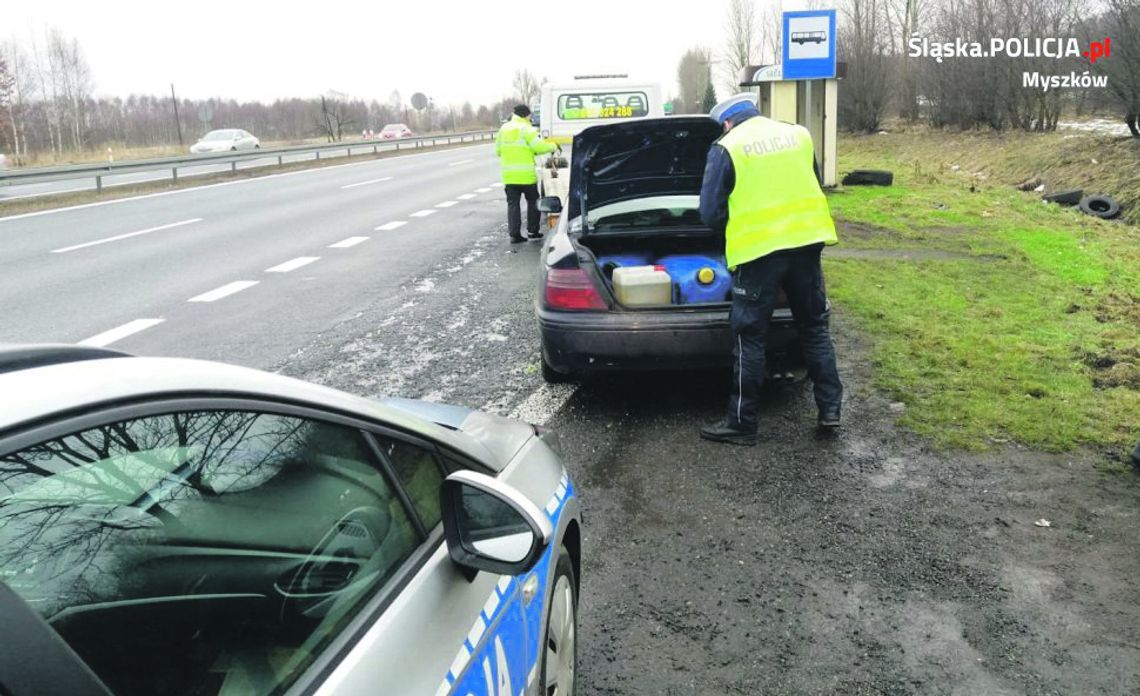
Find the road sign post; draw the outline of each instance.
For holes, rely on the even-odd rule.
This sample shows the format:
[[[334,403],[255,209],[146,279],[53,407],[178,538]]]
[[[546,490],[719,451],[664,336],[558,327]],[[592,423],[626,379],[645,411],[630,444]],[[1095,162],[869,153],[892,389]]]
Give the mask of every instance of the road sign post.
[[[789,80],[830,79],[836,77],[836,10],[786,11],[783,16],[783,28],[782,79]]]

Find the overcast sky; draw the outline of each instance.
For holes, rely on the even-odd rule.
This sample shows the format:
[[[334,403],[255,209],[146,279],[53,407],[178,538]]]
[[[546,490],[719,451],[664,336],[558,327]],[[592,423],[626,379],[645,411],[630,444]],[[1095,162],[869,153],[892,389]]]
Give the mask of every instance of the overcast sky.
[[[29,46],[32,32],[42,37],[46,25],[54,25],[80,41],[94,76],[97,95],[165,94],[173,81],[181,97],[220,97],[269,101],[281,97],[308,97],[333,89],[360,98],[386,101],[394,88],[406,99],[420,90],[440,104],[490,103],[510,94],[512,73],[523,66],[556,82],[584,73],[617,72],[661,83],[667,96],[676,93],[676,64],[686,48],[700,44],[718,49],[724,43],[726,0],[570,0],[566,2],[487,2],[462,0],[354,2],[222,2],[203,0],[188,4],[108,0],[11,0],[6,6],[1,37]],[[785,9],[798,9],[797,0],[784,0]],[[756,0],[758,10],[766,3],[781,0]]]

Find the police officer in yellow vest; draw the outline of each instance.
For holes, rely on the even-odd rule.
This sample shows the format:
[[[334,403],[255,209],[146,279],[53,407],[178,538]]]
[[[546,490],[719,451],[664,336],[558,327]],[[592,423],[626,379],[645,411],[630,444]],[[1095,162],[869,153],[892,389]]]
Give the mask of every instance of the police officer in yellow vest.
[[[797,327],[800,343],[813,384],[821,428],[839,427],[842,390],[829,328],[829,309],[820,262],[823,245],[837,243],[834,224],[819,184],[812,141],[806,128],[761,117],[753,94],[740,94],[718,104],[709,114],[723,126],[726,133],[709,149],[700,199],[701,219],[713,229],[725,232],[727,263],[733,271],[731,322],[733,333],[734,370],[726,419],[700,430],[703,439],[742,445],[755,445],[758,425],[758,398],[766,373],[766,335],[780,288],[784,290]]]
[[[525,104],[514,106],[512,118],[499,129],[495,140],[496,152],[500,159],[508,207],[508,228],[512,244],[526,241],[521,235],[521,213],[520,198],[525,196],[527,203],[527,226],[528,236],[533,239],[542,238],[539,231],[540,215],[537,207],[538,193],[534,156],[554,151],[558,145],[542,140],[529,120],[531,111]]]

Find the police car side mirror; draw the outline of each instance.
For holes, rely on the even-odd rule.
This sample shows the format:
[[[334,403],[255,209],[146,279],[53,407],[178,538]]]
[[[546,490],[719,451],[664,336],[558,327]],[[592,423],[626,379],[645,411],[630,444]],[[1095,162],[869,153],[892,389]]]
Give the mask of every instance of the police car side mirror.
[[[518,575],[528,572],[540,559],[553,533],[552,523],[536,505],[518,491],[490,476],[470,471],[457,471],[448,476],[441,486],[441,507],[446,541],[452,561],[465,569],[469,581],[480,570],[503,575]]]
[[[555,213],[561,213],[562,209],[562,204],[560,199],[555,196],[547,196],[539,199],[538,204],[538,210],[542,212],[554,214]]]

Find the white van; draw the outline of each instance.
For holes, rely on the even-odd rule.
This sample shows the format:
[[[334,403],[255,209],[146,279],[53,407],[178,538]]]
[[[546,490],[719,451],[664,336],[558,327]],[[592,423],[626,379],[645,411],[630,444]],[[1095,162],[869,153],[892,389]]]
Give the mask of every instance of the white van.
[[[542,89],[540,128],[541,135],[563,145],[571,144],[574,135],[591,126],[617,121],[661,117],[665,116],[663,99],[660,84],[636,82],[620,78],[595,78],[556,85],[546,84]]]
[[[632,81],[623,75],[613,76],[595,76],[577,79],[571,83],[543,85],[542,91],[539,126],[541,136],[558,144],[567,150],[577,134],[592,126],[623,121],[665,117],[664,101],[660,84]],[[538,172],[540,195],[557,197],[565,206],[567,194],[569,151],[543,158],[535,165]],[[556,214],[547,217],[552,228],[557,218]]]

